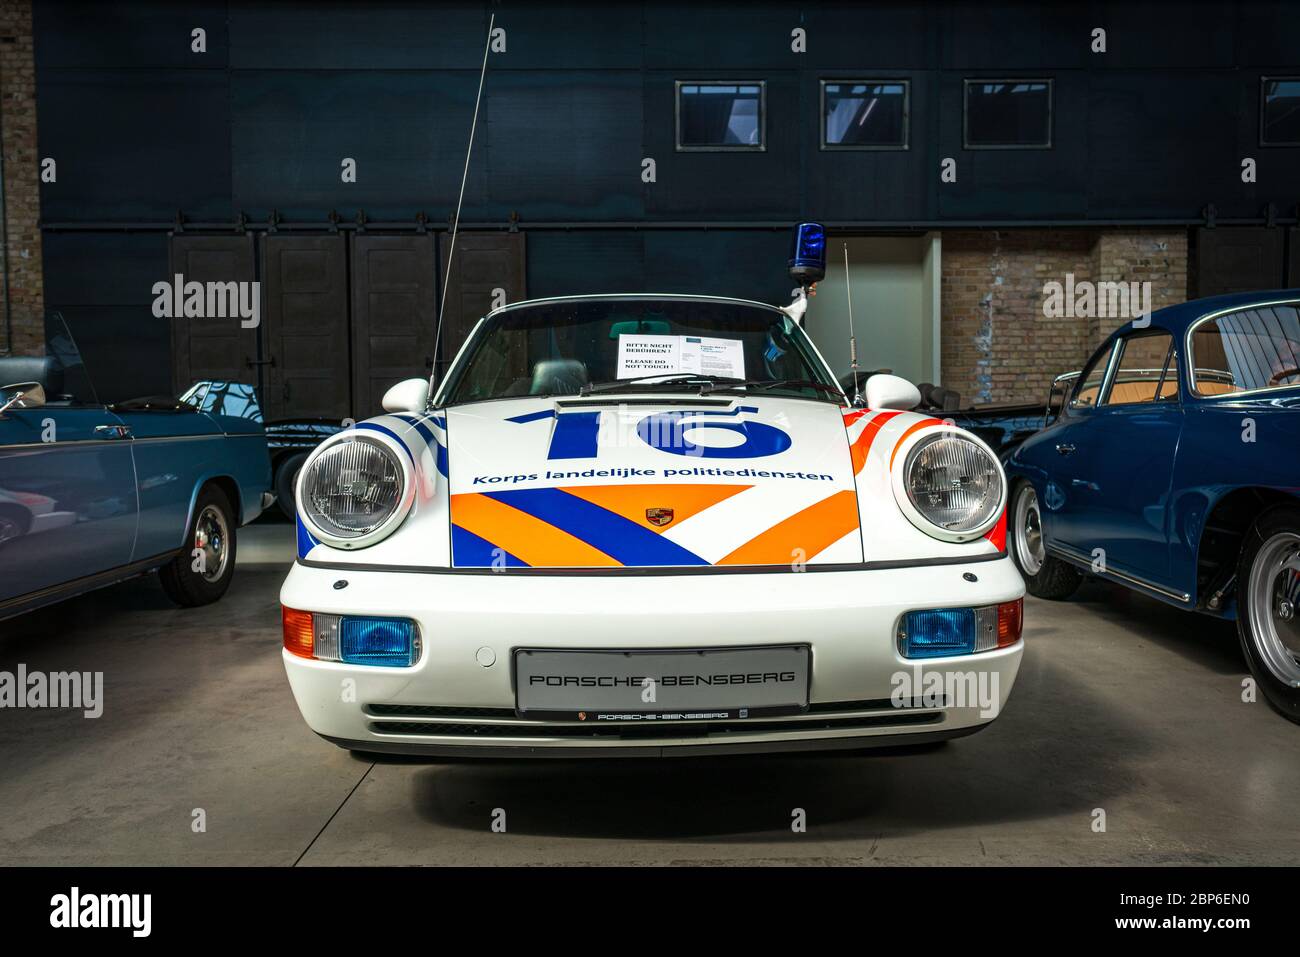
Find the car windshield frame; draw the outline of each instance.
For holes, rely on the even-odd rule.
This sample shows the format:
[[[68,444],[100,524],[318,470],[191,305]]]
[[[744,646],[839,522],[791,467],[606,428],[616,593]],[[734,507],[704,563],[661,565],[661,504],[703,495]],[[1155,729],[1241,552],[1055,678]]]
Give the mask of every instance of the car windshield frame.
[[[746,394],[750,391],[778,397],[848,405],[847,398],[803,326],[778,306],[751,300],[697,295],[639,293],[635,294],[606,294],[538,299],[512,304],[490,313],[479,322],[434,392],[430,408],[446,408],[476,403],[517,399],[617,397],[642,391],[666,397],[735,394]],[[658,378],[674,378],[678,373],[592,381],[586,391],[458,397],[466,376],[486,343],[506,319],[523,311],[598,303],[644,304],[649,303],[681,304],[698,303],[759,311],[780,319],[784,325],[783,331],[792,341],[799,359],[809,373],[806,378],[826,388],[790,386],[787,391],[755,384],[754,376],[734,380],[703,374],[678,382],[653,382]],[[774,383],[793,378],[782,374],[769,380]]]

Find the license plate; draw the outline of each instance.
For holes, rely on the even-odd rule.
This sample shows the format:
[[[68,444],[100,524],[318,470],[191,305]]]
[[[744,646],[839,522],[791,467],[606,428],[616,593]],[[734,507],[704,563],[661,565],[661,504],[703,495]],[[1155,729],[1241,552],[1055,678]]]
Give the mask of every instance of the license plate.
[[[514,654],[516,710],[521,717],[550,720],[655,722],[690,720],[731,720],[807,711],[810,679],[810,649],[807,644],[740,648],[652,651],[517,649]]]

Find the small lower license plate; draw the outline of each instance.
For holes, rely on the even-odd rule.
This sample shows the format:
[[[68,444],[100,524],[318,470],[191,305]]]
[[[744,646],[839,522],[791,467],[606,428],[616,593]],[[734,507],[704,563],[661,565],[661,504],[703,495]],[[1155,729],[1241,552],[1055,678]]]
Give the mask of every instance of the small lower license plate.
[[[521,717],[550,720],[615,721],[731,720],[803,712],[808,708],[811,651],[808,644],[738,648],[652,651],[517,649],[514,654],[516,710]]]

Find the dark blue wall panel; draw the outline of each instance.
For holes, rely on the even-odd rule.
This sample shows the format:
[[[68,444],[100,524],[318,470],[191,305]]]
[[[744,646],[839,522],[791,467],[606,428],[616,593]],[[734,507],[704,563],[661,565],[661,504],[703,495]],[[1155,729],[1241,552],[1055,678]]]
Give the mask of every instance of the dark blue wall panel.
[[[639,70],[643,65],[642,7],[636,3],[542,2],[535,0],[510,0],[495,6],[497,24],[506,30],[507,48],[505,55],[493,54],[489,68],[495,70],[583,70],[596,69]],[[476,55],[481,56],[482,36],[469,43]]]
[[[408,220],[422,210],[439,222],[454,208],[490,11],[506,34],[506,52],[492,54],[463,216],[498,221],[516,211],[524,221],[775,220],[813,215],[835,220],[893,221],[1196,217],[1207,202],[1252,217],[1267,203],[1294,206],[1300,148],[1261,149],[1257,139],[1261,73],[1300,73],[1300,4],[1195,0],[1191,3],[995,4],[674,4],[378,3],[254,3],[250,0],[100,4],[39,1],[35,11],[41,148],[60,162],[60,182],[42,189],[46,221],[170,220],[178,207],[192,220],[228,220],[239,211],[321,222],[329,212]],[[1053,150],[967,151],[962,148],[962,80],[1001,75],[1047,75],[1056,81]],[[677,153],[673,80],[714,78],[767,81],[766,152]],[[819,80],[909,77],[911,149],[903,152],[820,151]],[[208,55],[191,55],[187,31],[200,23],[209,29]],[[1259,182],[1244,187],[1235,172],[1243,156],[1256,156]],[[1092,26],[1108,29],[1108,53],[1089,53]],[[939,160],[958,160],[958,183],[940,183]],[[355,186],[338,178],[344,155],[360,163]],[[790,30],[807,29],[807,54],[790,52]],[[656,183],[639,179],[644,157],[656,162]]]
[[[242,210],[260,220],[277,208],[284,217],[322,223],[329,212],[406,220],[422,210],[442,222],[455,206],[489,13],[506,32],[506,52],[492,53],[463,215],[468,219],[623,221],[783,220],[811,214],[831,220],[928,221],[1194,218],[1206,203],[1254,217],[1267,202],[1289,210],[1300,178],[1300,148],[1259,148],[1259,75],[1300,73],[1300,4],[1266,1],[999,3],[640,3],[337,2],[333,0],[82,3],[36,0],[40,151],[60,162],[60,183],[42,188],[46,221],[170,220],[178,208],[191,220],[228,220]],[[962,79],[1000,75],[1051,76],[1056,83],[1053,149],[969,152],[962,147]],[[903,152],[839,152],[819,150],[819,80],[854,76],[911,79],[911,148]],[[675,148],[675,79],[761,79],[767,81],[766,152],[678,153]],[[1259,182],[1245,187],[1236,173],[1243,155],[1259,160]],[[209,29],[209,53],[189,52],[189,31],[196,24]],[[339,163],[346,156],[359,161],[358,183],[342,184]],[[939,160],[958,159],[958,183],[939,183]],[[1093,26],[1108,30],[1106,54],[1088,51]],[[790,51],[790,32],[807,29],[807,54]],[[644,157],[657,162],[657,183],[639,181]]]
[[[477,168],[487,167],[490,193],[486,206],[466,200],[465,217],[503,219],[515,210],[528,220],[639,220],[643,214],[641,171],[642,147],[642,78],[637,72],[499,72],[487,78],[486,114],[480,117]],[[464,113],[458,138],[462,160],[470,114]]]
[[[170,223],[178,209],[191,221],[264,220],[274,208],[288,220],[324,224],[329,212],[408,221],[420,210],[441,224],[455,208],[490,13],[506,33],[506,53],[492,53],[462,214],[466,221],[611,222],[625,229],[531,231],[527,240],[530,295],[649,290],[729,294],[785,302],[785,229],[636,230],[648,222],[786,222],[806,217],[869,223],[1192,219],[1210,202],[1225,216],[1257,217],[1268,202],[1290,216],[1300,181],[1300,147],[1259,147],[1259,75],[1300,75],[1300,5],[1291,0],[1100,1],[1074,4],[807,0],[803,3],[583,2],[360,0],[130,0],[110,3],[35,0],[39,154],[58,160],[59,182],[41,185],[44,223]],[[46,300],[66,313],[108,398],[167,387],[169,327],[150,315],[151,284],[167,275],[166,235],[156,232],[45,232]],[[962,80],[1006,75],[1047,76],[1055,80],[1054,143],[1051,150],[971,151],[962,146]],[[766,150],[760,153],[678,153],[675,148],[675,79],[759,79],[767,81]],[[909,150],[840,152],[819,150],[819,80],[904,77],[911,82]],[[1242,184],[1239,163],[1248,155],[1258,161],[1258,183]],[[1090,53],[1090,30],[1106,28],[1108,53]],[[942,158],[958,160],[958,182],[940,183]],[[208,52],[190,51],[190,30],[207,29]],[[358,182],[341,182],[342,158],[358,161]],[[794,28],[807,29],[807,54],[789,49]],[[641,160],[656,160],[657,182],[641,182]]]
[[[776,303],[788,303],[793,282],[787,276],[786,261],[789,251],[789,234],[785,231],[657,231],[645,232],[646,290],[732,296]]]
[[[168,278],[168,240],[163,233],[128,234],[120,233],[70,234],[50,233],[43,240],[46,306],[49,311],[61,313],[78,345],[101,400],[107,402],[148,394],[164,394],[170,392],[170,320],[157,318],[152,315],[153,283]]]
[[[660,229],[631,232],[592,230],[565,232],[541,230],[528,235],[528,293],[530,297],[640,291],[734,296],[776,303],[789,302],[792,283],[786,272],[789,238],[785,230],[684,230]]]
[[[1240,158],[1268,153],[1251,142],[1257,135],[1257,111],[1240,114],[1240,95],[1229,74],[1222,72],[1170,72],[1160,73],[1107,72],[1090,77],[1092,96],[1087,128],[1088,156],[1088,191],[1092,214],[1101,217],[1156,217],[1175,209],[1192,216],[1208,202],[1216,203],[1223,215],[1258,216],[1268,194],[1277,195],[1273,187],[1248,187],[1240,180]],[[1292,178],[1300,155],[1299,149],[1278,152],[1279,166],[1290,167]],[[1197,109],[1179,108],[1193,102]]]
[[[275,207],[287,218],[322,220],[333,209],[350,219],[363,207],[371,217],[410,217],[423,208],[433,219],[445,218],[459,190],[478,77],[464,72],[398,71],[248,71],[235,71],[231,82],[234,206],[261,220]],[[472,164],[465,202],[471,207],[484,203],[486,171],[480,138],[476,162]],[[357,182],[342,182],[342,159],[357,160]]]
[[[231,66],[237,69],[430,70],[479,69],[488,20],[485,3],[420,2],[416,0],[382,0],[346,3],[329,0],[232,0],[230,7]]]
[[[565,295],[645,291],[644,234],[639,232],[582,230],[569,232],[536,231],[529,234],[527,249],[527,287],[529,296],[538,298]]]
[[[225,71],[171,70],[133,70],[103,71],[59,70],[42,74],[38,80],[38,133],[41,156],[57,160],[57,182],[42,184],[42,217],[47,221],[170,220],[181,207],[192,217],[228,219],[232,216],[230,161],[231,124]]]
[[[42,69],[201,69],[224,68],[228,65],[226,4],[220,0],[178,0],[168,3],[146,0],[108,3],[103,0],[39,0],[32,5],[38,67]],[[206,34],[206,53],[192,50],[192,30],[202,28]]]

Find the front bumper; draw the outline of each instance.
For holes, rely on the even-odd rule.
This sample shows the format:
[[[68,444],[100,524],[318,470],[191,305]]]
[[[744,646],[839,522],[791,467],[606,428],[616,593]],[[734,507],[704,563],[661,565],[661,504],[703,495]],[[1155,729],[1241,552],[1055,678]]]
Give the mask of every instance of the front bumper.
[[[318,613],[406,616],[419,622],[423,647],[419,662],[411,668],[379,668],[305,659],[283,651],[288,681],[305,720],[315,732],[341,746],[368,751],[434,756],[644,756],[850,748],[920,743],[973,733],[991,722],[1006,703],[1018,670],[1024,643],[973,655],[911,660],[899,656],[895,636],[899,617],[908,610],[993,604],[1023,597],[1024,584],[1009,558],[968,564],[828,572],[586,577],[337,570],[295,564],[280,592],[284,606]],[[724,722],[692,720],[655,724],[546,721],[516,717],[512,669],[514,647],[578,649],[714,648],[794,643],[811,644],[810,707],[802,714]]]

